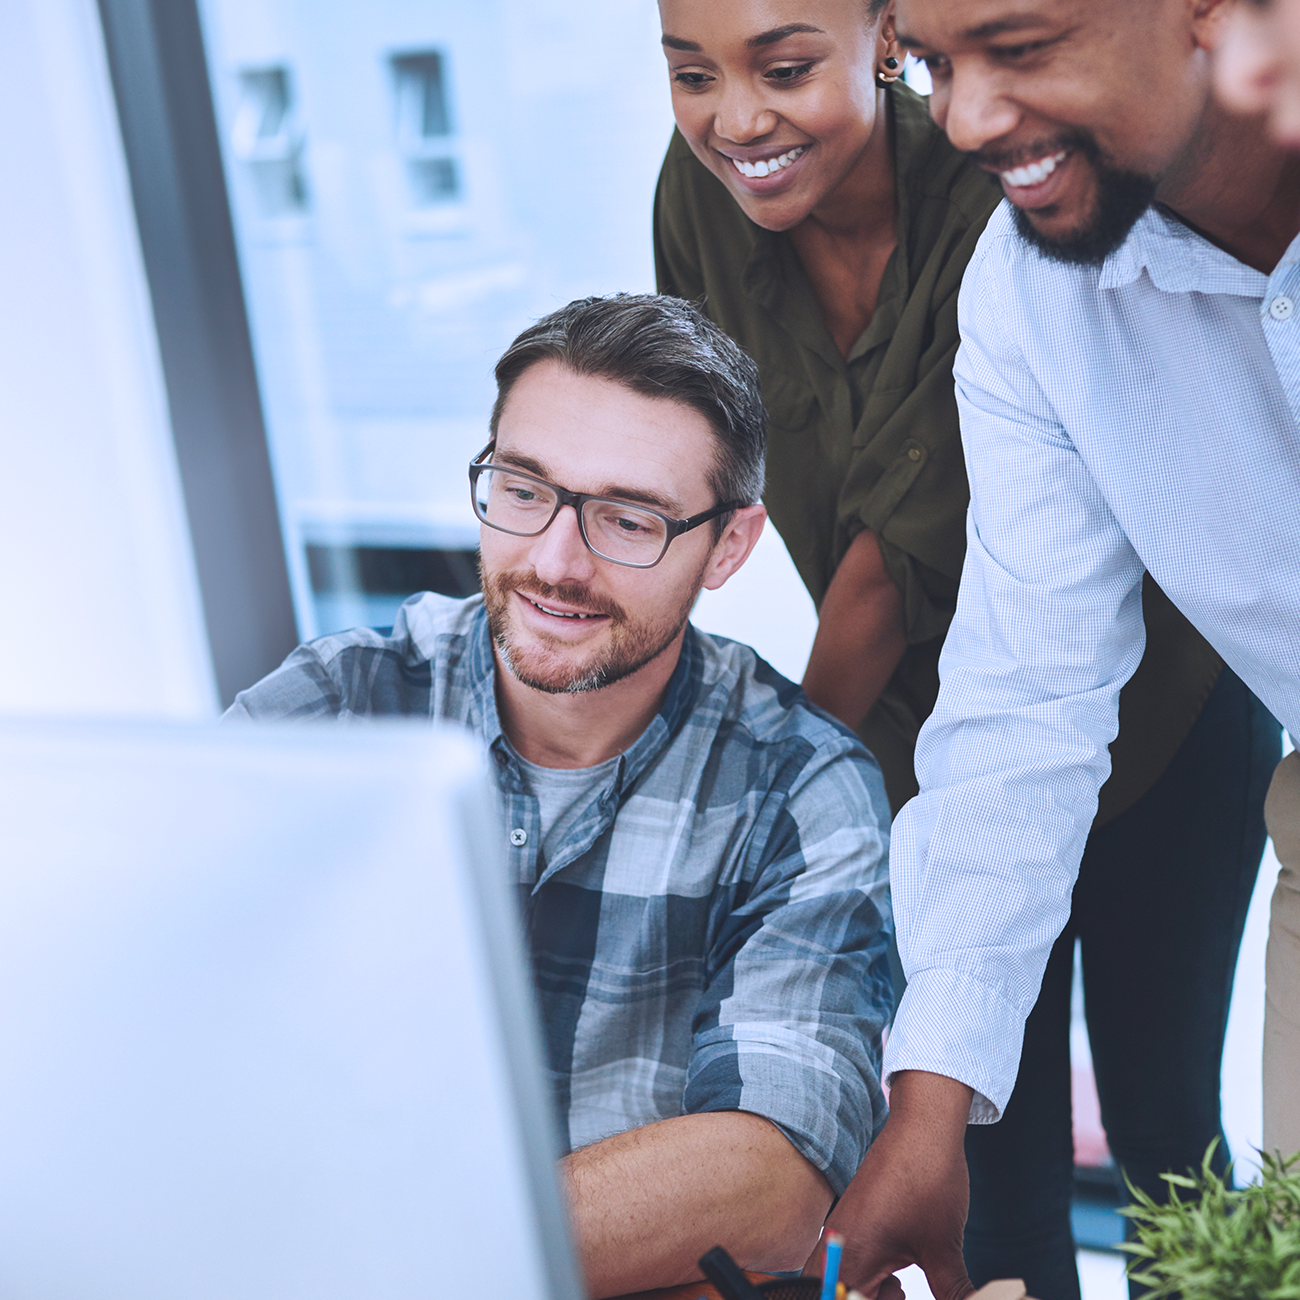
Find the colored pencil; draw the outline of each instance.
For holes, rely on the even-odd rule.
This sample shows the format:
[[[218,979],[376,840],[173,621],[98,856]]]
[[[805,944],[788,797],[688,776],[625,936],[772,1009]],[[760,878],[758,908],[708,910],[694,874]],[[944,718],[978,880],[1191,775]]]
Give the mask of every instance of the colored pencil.
[[[843,1238],[838,1232],[828,1231],[825,1235],[825,1257],[821,1296],[819,1300],[835,1300]]]

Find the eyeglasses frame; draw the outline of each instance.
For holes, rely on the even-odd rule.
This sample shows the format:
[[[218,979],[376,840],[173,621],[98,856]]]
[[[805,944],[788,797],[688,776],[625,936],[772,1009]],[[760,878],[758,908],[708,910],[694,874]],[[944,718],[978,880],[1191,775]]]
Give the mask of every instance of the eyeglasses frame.
[[[583,544],[592,554],[603,561],[636,569],[648,569],[660,564],[674,538],[726,513],[745,508],[746,502],[725,503],[684,519],[675,519],[654,508],[639,503],[602,495],[574,492],[530,473],[483,459],[494,450],[494,439],[471,461],[468,468],[472,507],[477,518],[489,527],[512,536],[538,537],[548,530],[565,506],[573,506]],[[657,558],[646,565],[612,558],[595,549],[588,537],[583,517],[583,508],[589,500],[632,508],[662,520],[666,527],[665,545]],[[479,513],[476,492],[477,480],[488,468],[511,473],[544,487],[556,494],[556,504],[550,517],[540,529],[526,533],[511,530],[490,522]]]

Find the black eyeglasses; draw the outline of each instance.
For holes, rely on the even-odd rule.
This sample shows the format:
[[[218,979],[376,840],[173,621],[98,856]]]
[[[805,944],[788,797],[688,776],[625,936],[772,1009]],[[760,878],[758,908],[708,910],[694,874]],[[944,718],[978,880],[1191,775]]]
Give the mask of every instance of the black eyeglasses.
[[[548,528],[565,505],[574,507],[581,536],[588,549],[600,558],[628,567],[649,568],[659,563],[674,538],[724,514],[744,507],[742,502],[727,503],[682,520],[675,519],[647,507],[620,500],[571,491],[530,474],[485,460],[495,445],[490,443],[469,465],[472,502],[478,518],[492,528],[516,536],[538,536]]]

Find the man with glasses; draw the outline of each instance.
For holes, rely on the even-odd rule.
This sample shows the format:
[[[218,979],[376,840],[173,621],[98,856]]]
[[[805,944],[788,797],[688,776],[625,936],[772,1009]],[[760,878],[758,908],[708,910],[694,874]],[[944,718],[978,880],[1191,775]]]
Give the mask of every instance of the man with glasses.
[[[720,1242],[750,1269],[798,1268],[885,1115],[878,1079],[880,1035],[893,1003],[886,956],[888,805],[879,771],[857,740],[745,647],[695,631],[687,620],[701,588],[719,588],[744,562],[761,533],[765,416],[751,359],[690,305],[672,298],[622,296],[576,302],[527,329],[499,361],[490,442],[470,467],[473,505],[481,524],[482,595],[463,602],[427,594],[408,600],[390,633],[358,629],[301,647],[274,673],[238,698],[230,713],[251,718],[405,714],[467,724],[488,745],[506,816],[501,828],[523,905],[550,1066],[571,1153],[563,1160],[579,1252],[592,1295],[603,1296],[693,1280],[699,1255]]]

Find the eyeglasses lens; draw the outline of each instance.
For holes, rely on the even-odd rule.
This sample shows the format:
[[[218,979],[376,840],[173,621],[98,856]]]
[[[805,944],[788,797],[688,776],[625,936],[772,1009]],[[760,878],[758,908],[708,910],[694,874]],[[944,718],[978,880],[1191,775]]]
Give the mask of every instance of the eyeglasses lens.
[[[582,523],[589,547],[599,556],[627,565],[648,566],[657,563],[667,544],[667,526],[660,516],[622,502],[597,499],[582,503]],[[480,518],[493,527],[518,535],[535,535],[543,531],[555,516],[556,492],[534,479],[500,469],[486,469],[478,476],[475,488],[475,506]]]
[[[652,565],[659,559],[665,548],[667,531],[664,520],[657,515],[639,510],[624,503],[602,500],[588,500],[583,507],[583,524],[589,544],[596,553],[606,558],[630,565]]]
[[[537,481],[505,471],[488,469],[480,474],[475,485],[475,506],[480,517],[491,526],[516,534],[529,535],[539,533],[545,529],[555,511],[556,493]]]

